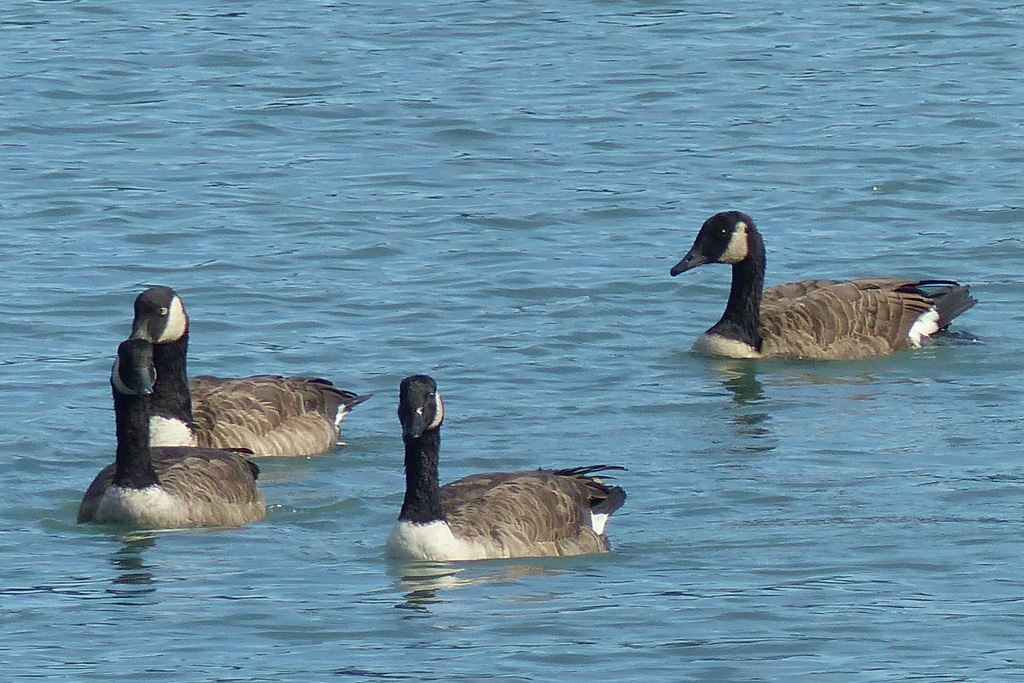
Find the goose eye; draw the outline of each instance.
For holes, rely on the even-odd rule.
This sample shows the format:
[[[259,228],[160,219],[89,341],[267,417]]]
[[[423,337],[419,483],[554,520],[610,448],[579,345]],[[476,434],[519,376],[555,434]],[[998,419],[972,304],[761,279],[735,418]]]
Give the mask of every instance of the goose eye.
[[[159,311],[159,315],[163,316],[167,316],[169,313],[169,309],[166,307],[160,307]]]

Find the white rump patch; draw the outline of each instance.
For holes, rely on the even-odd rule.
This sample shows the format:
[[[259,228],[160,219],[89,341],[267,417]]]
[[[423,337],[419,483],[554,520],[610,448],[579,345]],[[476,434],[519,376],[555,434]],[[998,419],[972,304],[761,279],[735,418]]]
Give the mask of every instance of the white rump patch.
[[[704,333],[698,337],[692,347],[694,351],[705,354],[733,358],[747,359],[760,358],[761,354],[752,346],[744,342],[715,334]]]
[[[728,246],[722,255],[719,259],[720,262],[730,264],[738,263],[747,258],[749,250],[748,241],[748,227],[745,222],[741,221],[736,224]]]
[[[415,523],[400,519],[395,525],[386,543],[385,555],[394,559],[432,561],[478,560],[496,556],[488,554],[483,546],[456,538],[447,523],[441,520],[425,523]]]
[[[179,419],[153,415],[150,419],[150,446],[197,446],[196,436],[188,427],[186,423]]]
[[[936,308],[933,307],[919,316],[915,321],[909,330],[908,335],[911,345],[915,348],[920,348],[923,340],[939,330],[939,314]]]
[[[605,526],[610,516],[608,513],[595,513],[591,512],[591,525],[595,533],[599,535],[603,534]]]
[[[184,334],[187,328],[188,319],[181,301],[178,296],[174,296],[171,302],[166,325],[162,334],[152,343],[166,343],[179,340]]]

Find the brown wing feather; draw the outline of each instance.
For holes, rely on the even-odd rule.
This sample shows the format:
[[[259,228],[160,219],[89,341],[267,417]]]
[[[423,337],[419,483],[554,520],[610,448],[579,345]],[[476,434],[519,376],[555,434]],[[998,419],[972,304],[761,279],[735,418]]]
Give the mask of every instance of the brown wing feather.
[[[607,540],[593,531],[590,516],[592,498],[603,499],[600,482],[593,478],[558,475],[550,471],[537,471],[472,475],[441,487],[441,500],[446,519],[454,534],[469,540],[479,539],[501,548],[505,556],[555,556],[602,552],[608,549]]]
[[[256,484],[259,470],[250,460],[238,454],[215,449],[179,447],[152,448],[154,466],[164,488],[175,495],[200,507],[234,506],[242,510],[259,509],[258,516],[249,519],[261,519],[266,515],[263,497]]]
[[[836,285],[855,284],[861,289],[887,289],[894,290],[904,287],[915,285],[917,281],[888,277],[872,277],[846,281],[829,279],[811,279],[774,285],[765,289],[762,298],[762,306],[766,303],[773,304],[787,300],[798,299],[815,291],[832,287]]]
[[[257,456],[284,455],[311,455],[325,452],[336,444],[339,434],[338,422],[350,408],[368,398],[338,388],[322,378],[261,375],[244,378],[219,378],[208,376],[198,376],[192,379],[189,386],[193,403],[193,417],[198,441],[201,446],[216,448],[240,447],[249,449]]]
[[[797,299],[805,295],[810,291],[840,283],[836,280],[814,279],[800,281],[780,284],[764,289],[762,297],[762,307],[766,304],[773,304],[788,299]]]
[[[773,355],[825,359],[855,359],[884,355],[909,345],[907,333],[919,316],[934,305],[926,296],[905,289],[912,281],[889,278],[868,278],[844,282],[809,281],[816,284],[794,283],[780,287],[779,294],[763,300],[761,311],[763,355]]]

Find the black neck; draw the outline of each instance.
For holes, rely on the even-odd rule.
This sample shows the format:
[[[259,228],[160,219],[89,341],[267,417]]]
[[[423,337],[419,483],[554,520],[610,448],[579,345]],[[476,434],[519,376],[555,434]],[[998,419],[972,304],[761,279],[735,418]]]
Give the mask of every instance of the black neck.
[[[419,438],[405,440],[406,491],[399,519],[412,522],[423,523],[444,519],[441,507],[438,477],[440,430],[434,429],[423,433]]]
[[[138,489],[160,483],[152,464],[149,440],[149,424],[150,414],[147,397],[122,394],[115,390],[113,394],[114,398],[117,444],[113,484],[121,487]]]
[[[731,288],[726,308],[720,320],[708,332],[747,343],[760,352],[762,344],[762,338],[760,332],[760,310],[763,290],[765,269],[765,253],[762,238],[751,228],[748,232],[748,254],[745,259],[733,265]]]
[[[150,403],[152,414],[163,417],[181,419],[191,428],[193,424],[192,407],[188,385],[187,362],[188,330],[178,341],[153,345],[153,359],[157,377]]]

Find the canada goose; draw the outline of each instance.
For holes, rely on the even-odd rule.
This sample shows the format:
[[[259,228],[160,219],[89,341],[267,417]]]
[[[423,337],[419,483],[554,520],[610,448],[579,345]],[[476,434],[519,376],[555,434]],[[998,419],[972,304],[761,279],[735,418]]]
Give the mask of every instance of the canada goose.
[[[256,465],[238,453],[206,448],[180,447],[149,447],[150,401],[157,376],[153,361],[153,347],[146,340],[132,339],[121,343],[111,373],[117,436],[116,462],[102,469],[87,489],[79,509],[77,522],[117,523],[156,528],[200,526],[235,526],[266,517],[265,502],[256,484],[259,470]]]
[[[690,251],[670,271],[672,277],[707,263],[727,263],[733,266],[731,291],[724,314],[718,322],[699,337],[692,348],[708,354],[738,358],[754,358],[774,356],[828,360],[857,359],[887,355],[899,349],[920,347],[930,335],[947,327],[951,321],[976,303],[967,286],[944,280],[907,280],[892,278],[866,278],[847,281],[807,280],[764,288],[765,250],[761,235],[748,215],[737,210],[717,213],[705,221]]]
[[[606,485],[590,474],[624,467],[601,465],[558,470],[487,473],[472,475],[438,487],[438,461],[443,405],[434,380],[427,375],[414,375],[401,381],[398,412],[405,445],[406,490],[401,512],[386,545],[386,554],[394,558],[435,561],[542,556],[558,556],[605,552],[610,548],[603,531],[608,517],[623,505],[627,494],[619,487]]]
[[[152,445],[195,445],[214,448],[242,448],[250,450],[254,456],[297,456],[324,453],[338,443],[341,421],[354,406],[368,399],[372,394],[359,395],[337,388],[329,380],[312,377],[287,377],[264,375],[241,378],[221,378],[204,375],[187,380],[188,317],[180,297],[170,287],[156,286],[143,291],[135,300],[132,337],[145,339],[154,344],[154,356],[158,379],[153,391]]]

